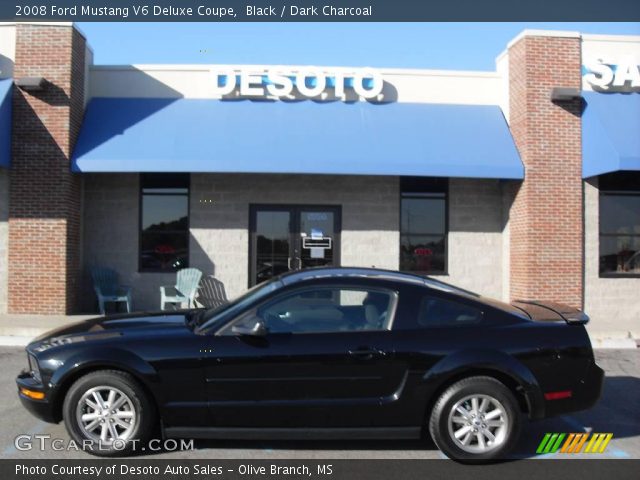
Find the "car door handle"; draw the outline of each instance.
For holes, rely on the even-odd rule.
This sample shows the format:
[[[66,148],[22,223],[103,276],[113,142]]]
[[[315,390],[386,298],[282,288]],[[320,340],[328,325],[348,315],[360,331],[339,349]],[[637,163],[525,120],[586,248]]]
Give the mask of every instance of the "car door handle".
[[[348,352],[350,356],[362,359],[369,359],[371,358],[385,356],[387,352],[374,348],[367,347],[363,348],[359,348],[354,350],[349,350]]]

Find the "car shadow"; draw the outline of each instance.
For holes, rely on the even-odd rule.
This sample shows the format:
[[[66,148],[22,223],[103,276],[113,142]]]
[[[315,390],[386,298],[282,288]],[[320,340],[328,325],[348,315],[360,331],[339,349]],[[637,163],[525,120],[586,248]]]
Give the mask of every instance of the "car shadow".
[[[358,450],[377,451],[404,451],[438,450],[433,441],[430,439],[402,440],[310,440],[297,441],[286,440],[256,441],[252,440],[227,442],[223,440],[202,440],[195,442],[195,448],[200,449],[218,448],[233,449],[252,449],[275,450],[327,450],[354,451]]]
[[[267,452],[278,451],[298,451],[302,450],[321,451],[423,451],[434,451],[438,449],[430,438],[411,440],[289,440],[200,440],[194,440],[193,447],[197,451],[212,450],[259,450]],[[165,448],[156,450],[137,451],[130,457],[152,457],[156,455],[170,453],[171,451]]]
[[[636,410],[640,402],[640,378],[624,376],[605,377],[602,394],[599,401],[592,409],[529,423],[523,430],[521,437],[514,451],[514,456],[521,458],[527,458],[536,456],[535,451],[546,433],[577,433],[582,432],[613,433],[613,440],[640,436],[640,419]],[[620,456],[625,456],[623,451]]]

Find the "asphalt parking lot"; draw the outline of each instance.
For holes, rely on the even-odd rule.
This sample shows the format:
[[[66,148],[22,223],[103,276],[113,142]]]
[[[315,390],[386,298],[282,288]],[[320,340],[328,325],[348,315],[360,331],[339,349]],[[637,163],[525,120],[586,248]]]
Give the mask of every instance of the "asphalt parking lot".
[[[630,350],[596,350],[597,362],[607,372],[603,395],[598,405],[591,410],[528,424],[524,428],[519,444],[514,453],[514,458],[584,458],[590,454],[566,455],[560,454],[536,455],[535,450],[546,432],[588,432],[613,433],[613,438],[606,450],[599,458],[620,459],[640,459],[640,414],[637,409],[640,404],[640,349]],[[196,441],[193,450],[179,451],[144,452],[145,456],[166,459],[320,459],[431,459],[445,458],[430,441],[373,441],[323,442],[313,441],[299,442],[271,441]],[[41,451],[36,440],[31,450],[23,451],[16,448],[14,440],[18,435],[50,435],[51,440],[69,438],[62,424],[54,425],[43,423],[32,416],[20,405],[13,377],[27,364],[23,349],[19,347],[0,347],[0,397],[2,401],[0,409],[0,458],[13,459],[40,459],[91,458],[86,453],[72,450],[52,450],[50,440],[45,441],[47,447]]]

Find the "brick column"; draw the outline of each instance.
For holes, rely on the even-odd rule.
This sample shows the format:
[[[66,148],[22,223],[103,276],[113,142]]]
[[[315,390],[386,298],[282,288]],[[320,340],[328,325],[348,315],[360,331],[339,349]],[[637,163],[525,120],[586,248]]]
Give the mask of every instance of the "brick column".
[[[535,299],[562,302],[580,308],[583,302],[583,196],[581,164],[581,101],[577,100],[555,104],[550,99],[552,87],[581,87],[581,51],[580,38],[576,36],[547,36],[525,35],[509,47],[510,124],[511,130],[525,167],[525,180],[517,190],[510,214],[510,290],[512,299]]]
[[[17,25],[14,78],[29,76],[44,77],[47,81],[43,91],[27,92],[14,87],[13,112],[12,164],[10,174],[8,290],[8,309],[11,313],[66,314],[76,309],[80,262],[80,178],[70,172],[70,155],[81,124],[83,112],[85,58],[85,40],[76,29],[68,25]]]

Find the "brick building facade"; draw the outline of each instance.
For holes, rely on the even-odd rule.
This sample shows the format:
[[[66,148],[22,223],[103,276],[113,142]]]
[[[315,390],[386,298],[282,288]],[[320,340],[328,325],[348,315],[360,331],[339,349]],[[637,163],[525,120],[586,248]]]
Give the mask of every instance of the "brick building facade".
[[[19,128],[13,128],[9,205],[8,240],[8,311],[15,313],[57,313],[71,311],[78,308],[78,283],[80,268],[81,178],[71,173],[70,164],[71,153],[81,126],[84,106],[85,38],[74,28],[26,24],[16,26],[16,41],[14,77],[45,77],[48,86],[39,92],[26,92],[17,88],[13,90],[13,123]]]
[[[640,306],[640,214],[638,166],[603,167],[597,175],[585,174],[585,112],[603,98],[626,95],[631,104],[640,93],[632,70],[614,86],[603,86],[601,73],[589,82],[593,62],[611,66],[619,56],[636,68],[640,60],[640,37],[585,36],[575,32],[522,32],[498,58],[496,72],[444,72],[379,69],[385,84],[378,99],[387,112],[405,106],[410,113],[415,105],[448,115],[460,111],[474,119],[498,110],[524,175],[499,173],[491,160],[455,170],[425,150],[422,170],[413,166],[403,173],[405,153],[396,145],[381,147],[395,150],[394,170],[330,171],[289,170],[188,167],[194,147],[185,145],[172,160],[175,167],[163,168],[160,160],[123,154],[118,145],[164,111],[197,111],[227,99],[211,92],[210,66],[95,66],[84,35],[71,24],[19,24],[0,26],[0,43],[0,78],[13,79],[11,162],[0,168],[0,312],[42,314],[90,311],[96,308],[90,273],[94,266],[107,266],[117,271],[123,283],[133,286],[134,309],[150,309],[159,306],[158,286],[173,283],[176,268],[188,265],[223,280],[230,295],[285,269],[325,264],[381,267],[421,272],[495,298],[555,301],[585,309],[593,318],[590,329],[637,333]],[[312,234],[327,239],[332,248],[312,251],[303,246]],[[344,94],[344,108],[363,101],[350,90]],[[37,90],[24,85],[25,78],[43,78]],[[306,101],[290,103],[272,98],[274,104],[293,109]],[[111,137],[100,129],[102,121],[115,129]],[[600,220],[605,211],[612,213],[609,228]],[[451,131],[453,159],[460,146]],[[324,92],[315,100],[322,105]]]
[[[527,173],[523,182],[519,185],[511,211],[511,295],[515,298],[534,298],[542,300],[556,300],[561,297],[563,302],[581,308],[583,303],[583,280],[582,276],[583,246],[582,177],[581,150],[580,97],[568,101],[550,102],[550,93],[554,87],[560,86],[581,89],[581,46],[579,38],[529,36],[520,39],[509,48],[510,127]]]

